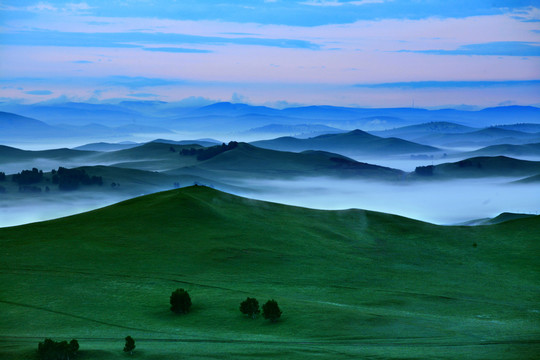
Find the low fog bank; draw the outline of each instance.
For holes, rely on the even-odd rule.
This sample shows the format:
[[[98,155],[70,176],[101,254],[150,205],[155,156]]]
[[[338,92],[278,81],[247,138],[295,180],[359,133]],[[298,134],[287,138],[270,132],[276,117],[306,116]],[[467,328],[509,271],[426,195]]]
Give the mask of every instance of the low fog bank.
[[[291,181],[271,180],[246,182],[235,184],[255,190],[241,194],[257,199],[310,208],[334,210],[355,208],[370,210],[399,215],[440,225],[451,225],[482,218],[494,217],[503,212],[540,214],[540,194],[537,184],[523,185],[508,184],[512,179],[505,178],[474,180],[456,180],[433,183],[403,184],[384,184],[372,182],[321,178],[308,178]]]
[[[492,218],[504,212],[540,214],[540,194],[537,184],[508,184],[514,178],[452,180],[448,181],[407,183],[382,183],[331,178],[303,178],[294,180],[248,180],[228,181],[229,185],[236,187],[236,195],[262,200],[317,209],[337,210],[354,208],[370,210],[399,215],[441,225],[451,225],[484,218]],[[47,194],[11,198],[0,198],[0,227],[12,226],[62,217],[87,211],[113,204],[132,197],[128,194],[113,195],[90,191],[77,191],[61,194],[55,194],[53,198]]]
[[[128,199],[130,196],[114,195],[114,196],[97,193],[89,193],[75,192],[61,195],[54,194],[54,199],[46,195],[38,195],[18,198],[15,200],[12,199],[8,201],[0,199],[0,227],[16,226],[34,222],[49,220],[72,215],[92,210],[110,205]]]
[[[361,156],[347,156],[359,162],[367,163],[401,170],[406,172],[410,172],[414,171],[417,167],[421,166],[438,165],[443,163],[452,162],[458,161],[463,159],[434,158],[432,159],[413,159],[409,156],[389,156],[383,157]]]
[[[461,155],[456,153],[445,157],[436,154],[433,158],[413,158],[410,156],[389,156],[383,157],[361,156],[348,156],[357,161],[367,163],[398,169],[407,172],[413,172],[417,167],[421,166],[438,165],[446,163],[452,163],[464,160],[469,158],[487,156],[492,157],[497,155],[475,155],[467,154]],[[520,160],[535,161],[540,161],[540,156],[522,155],[501,155],[504,156]]]

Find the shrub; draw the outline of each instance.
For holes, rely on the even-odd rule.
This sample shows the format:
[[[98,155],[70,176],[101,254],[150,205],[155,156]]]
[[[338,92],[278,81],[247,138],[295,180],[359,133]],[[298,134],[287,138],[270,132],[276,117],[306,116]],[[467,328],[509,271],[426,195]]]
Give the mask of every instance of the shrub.
[[[183,314],[188,313],[190,308],[192,304],[190,296],[186,290],[182,289],[177,289],[172,293],[170,297],[171,311],[176,313]]]

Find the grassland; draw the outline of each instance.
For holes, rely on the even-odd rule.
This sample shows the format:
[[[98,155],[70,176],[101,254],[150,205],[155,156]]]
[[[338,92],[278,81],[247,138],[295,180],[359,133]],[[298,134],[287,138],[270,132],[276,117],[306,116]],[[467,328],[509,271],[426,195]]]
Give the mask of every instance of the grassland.
[[[0,230],[0,359],[34,359],[38,342],[49,336],[56,340],[78,338],[81,348],[78,359],[128,359],[122,351],[124,337],[130,335],[136,340],[135,359],[278,359],[534,359],[540,352],[540,259],[540,216],[479,227],[442,227],[387,214],[359,210],[321,211],[244,199],[204,187],[190,187],[133,199],[102,209],[61,219]],[[276,299],[284,313],[277,323],[243,317],[237,307],[248,295],[262,301]],[[194,303],[191,313],[177,316],[169,310],[169,294],[178,287],[188,290]]]

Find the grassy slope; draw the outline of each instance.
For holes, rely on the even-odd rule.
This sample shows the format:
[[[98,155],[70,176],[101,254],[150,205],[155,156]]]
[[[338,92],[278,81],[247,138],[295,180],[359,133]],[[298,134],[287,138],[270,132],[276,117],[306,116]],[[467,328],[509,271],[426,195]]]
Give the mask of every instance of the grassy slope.
[[[0,230],[0,358],[23,359],[32,357],[38,342],[47,336],[57,339],[78,338],[81,345],[80,359],[122,359],[123,338],[130,334],[137,342],[136,357],[140,359],[169,359],[177,355],[196,359],[257,358],[325,359],[348,358],[408,358],[531,359],[539,352],[540,317],[538,313],[540,217],[523,219],[487,227],[441,227],[386,214],[361,211],[316,211],[240,198],[203,187],[192,187],[133,199],[111,207],[63,219]],[[242,317],[237,306],[248,296],[255,296],[262,302],[274,297],[285,313],[277,324]],[[179,286],[189,290],[194,304],[191,314],[177,317],[169,311],[168,295]]]

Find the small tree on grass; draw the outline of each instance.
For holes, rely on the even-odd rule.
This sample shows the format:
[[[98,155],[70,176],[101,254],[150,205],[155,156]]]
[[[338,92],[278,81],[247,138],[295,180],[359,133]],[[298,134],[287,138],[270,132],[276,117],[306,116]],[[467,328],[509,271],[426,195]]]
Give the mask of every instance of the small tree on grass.
[[[244,314],[254,319],[260,312],[259,305],[258,301],[254,298],[247,297],[247,299],[240,304],[240,311]]]
[[[69,350],[70,354],[75,355],[79,349],[79,344],[77,340],[76,339],[72,339],[69,344]]]
[[[276,322],[279,317],[281,316],[282,312],[279,308],[278,303],[274,300],[269,300],[264,304],[262,308],[263,310],[263,318],[268,319],[272,322]]]
[[[130,354],[131,355],[133,354],[133,350],[136,348],[134,339],[130,336],[127,336],[125,339],[125,346],[123,350],[125,352]]]
[[[176,313],[183,314],[188,313],[190,308],[192,304],[189,294],[183,289],[177,289],[172,293],[170,297],[171,311]]]

